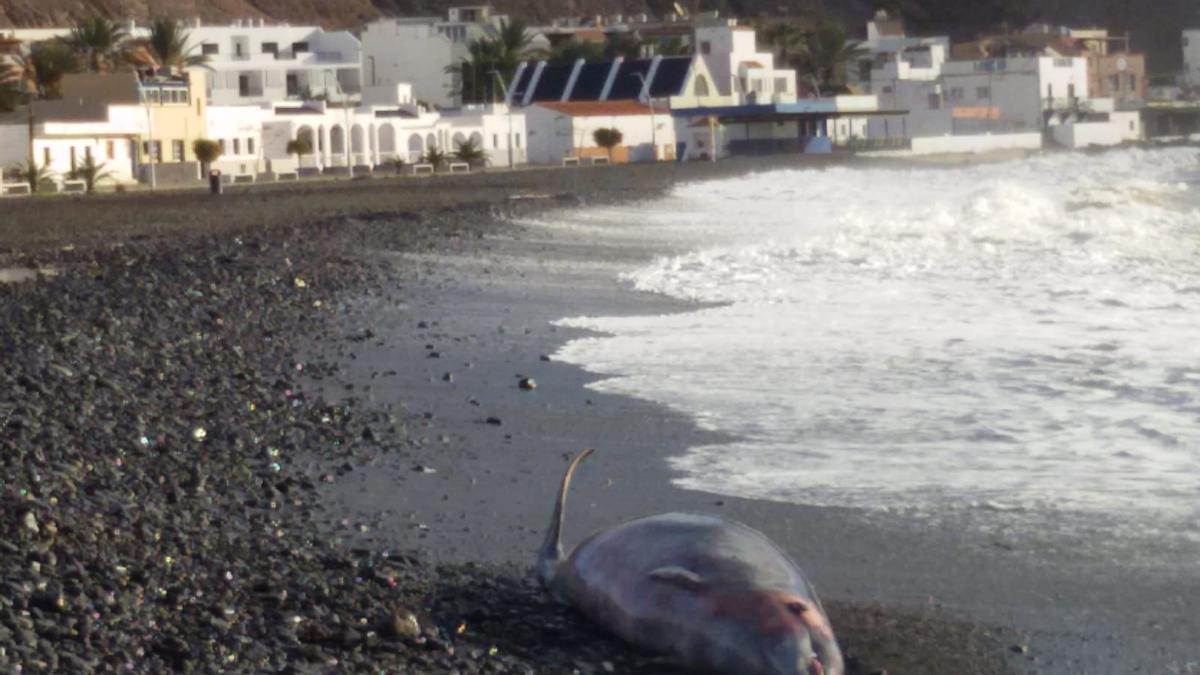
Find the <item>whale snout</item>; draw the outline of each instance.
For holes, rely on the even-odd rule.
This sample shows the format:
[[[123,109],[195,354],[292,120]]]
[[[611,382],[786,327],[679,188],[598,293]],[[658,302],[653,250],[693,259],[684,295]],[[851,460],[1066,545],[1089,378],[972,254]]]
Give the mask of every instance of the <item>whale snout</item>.
[[[844,669],[842,655],[824,614],[815,603],[808,599],[791,594],[776,598],[783,606],[786,619],[781,622],[771,622],[771,627],[777,630],[782,628],[786,636],[776,645],[771,659],[773,675],[843,675]]]

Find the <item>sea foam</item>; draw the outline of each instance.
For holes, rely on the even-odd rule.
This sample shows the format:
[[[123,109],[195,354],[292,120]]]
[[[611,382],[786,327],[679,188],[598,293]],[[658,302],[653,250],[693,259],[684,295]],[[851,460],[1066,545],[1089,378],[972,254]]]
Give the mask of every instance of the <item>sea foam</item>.
[[[605,336],[574,340],[556,356],[608,377],[592,386],[661,402],[737,439],[734,443],[694,448],[672,460],[682,486],[723,494],[827,505],[945,509],[982,505],[995,511],[1086,512],[1195,523],[1200,516],[1200,229],[1195,150],[1122,150],[1099,155],[1064,154],[956,169],[861,168],[781,171],[680,187],[660,202],[592,211],[582,220],[564,218],[557,227],[586,229],[590,236],[640,240],[677,251],[625,276],[633,288],[706,303],[693,312],[664,316],[568,319],[563,324],[601,331]]]

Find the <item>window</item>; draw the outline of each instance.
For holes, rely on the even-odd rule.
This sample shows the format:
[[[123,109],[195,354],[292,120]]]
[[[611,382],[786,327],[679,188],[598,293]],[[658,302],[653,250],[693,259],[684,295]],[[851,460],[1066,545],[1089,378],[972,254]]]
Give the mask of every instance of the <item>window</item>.
[[[963,88],[959,87],[952,87],[949,91],[948,100],[953,101],[959,101],[963,100],[964,96],[964,92]]]
[[[1111,92],[1119,91],[1120,87],[1120,79],[1119,75],[1110,75],[1108,78],[1108,82]]]
[[[1046,96],[1051,99],[1053,98],[1053,87],[1052,83],[1048,83],[1047,85]]]
[[[498,134],[493,134],[493,148],[499,148],[498,138],[499,138]]]
[[[236,40],[234,43],[234,55],[240,57],[244,55],[242,42]]]
[[[521,136],[518,132],[514,137],[516,149],[521,147]]]
[[[77,158],[76,149],[73,145],[69,150],[70,167],[71,171],[75,171],[77,167]]]
[[[255,144],[253,138],[248,138],[246,144],[247,150],[247,154],[253,155],[255,152]]]
[[[939,95],[935,93],[930,93],[928,96],[928,105],[929,109],[934,110],[940,109],[941,105],[941,99]]]
[[[201,47],[202,53],[204,55],[215,55],[219,54],[219,45],[215,43],[203,43]]]
[[[226,154],[227,151],[225,139],[218,139],[218,143],[220,150],[221,154]]]
[[[981,86],[976,88],[976,100],[991,100],[991,93],[990,86]]]
[[[110,140],[106,142],[106,157],[109,161],[115,159],[115,142]]]
[[[780,77],[774,79],[774,91],[777,93],[783,93],[788,91],[788,81],[786,77]]]
[[[292,50],[294,54],[306,53],[310,50],[307,42],[293,42],[292,45]]]
[[[48,166],[52,163],[51,151],[49,147],[43,148],[43,165]]]
[[[159,162],[161,159],[161,141],[144,141],[142,145],[142,151],[146,161],[149,162]]]
[[[183,140],[172,140],[172,160],[176,162],[180,162],[184,161],[185,144]]]
[[[278,56],[278,44],[274,42],[264,42],[261,46],[262,53],[267,54],[274,56]]]
[[[701,41],[700,46],[700,54],[706,55],[711,54],[712,49],[710,41]]]
[[[1130,91],[1137,91],[1137,74],[1128,74],[1128,87]]]
[[[85,146],[84,151],[85,159],[89,160],[93,160],[92,150],[91,146]]]
[[[893,92],[893,87],[889,85],[890,86],[883,86],[881,90],[881,93],[886,94],[892,94]]]
[[[236,138],[232,140],[233,154],[236,155],[241,155],[241,148],[240,139]]]

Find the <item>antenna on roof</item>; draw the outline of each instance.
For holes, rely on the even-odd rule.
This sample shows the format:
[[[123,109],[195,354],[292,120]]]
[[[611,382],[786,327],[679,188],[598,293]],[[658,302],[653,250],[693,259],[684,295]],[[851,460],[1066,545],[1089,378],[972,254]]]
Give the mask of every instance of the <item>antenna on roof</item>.
[[[688,15],[686,10],[683,7],[680,2],[675,1],[677,2],[673,2],[673,7],[676,14],[680,17],[685,17]]]

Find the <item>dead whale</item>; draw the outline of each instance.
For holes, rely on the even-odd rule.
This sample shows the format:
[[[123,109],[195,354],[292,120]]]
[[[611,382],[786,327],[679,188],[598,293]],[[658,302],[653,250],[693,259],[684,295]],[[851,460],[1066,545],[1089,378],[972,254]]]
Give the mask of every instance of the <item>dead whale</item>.
[[[743,675],[843,675],[843,659],[824,610],[812,587],[796,564],[766,536],[743,524],[709,515],[673,513],[640,518],[591,535],[564,558],[561,542],[562,521],[569,485],[576,468],[592,451],[588,448],[572,459],[563,477],[547,535],[538,556],[535,571],[542,585],[624,640],[650,650],[672,655],[693,668]]]

